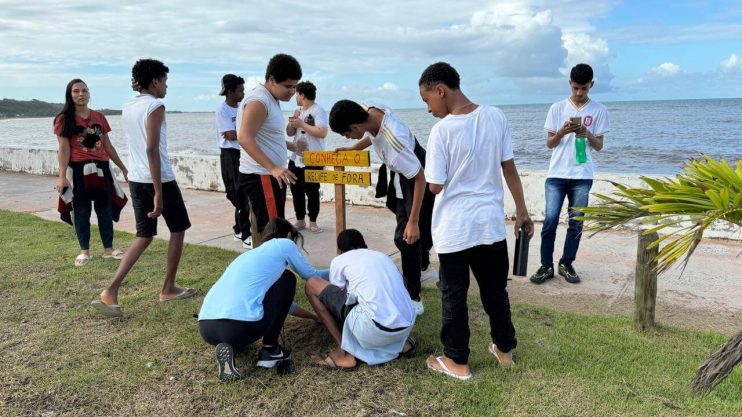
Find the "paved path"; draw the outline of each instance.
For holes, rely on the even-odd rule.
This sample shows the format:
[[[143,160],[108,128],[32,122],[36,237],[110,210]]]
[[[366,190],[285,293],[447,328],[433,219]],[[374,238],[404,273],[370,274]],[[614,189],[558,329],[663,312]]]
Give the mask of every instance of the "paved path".
[[[683,275],[674,270],[661,276],[658,286],[658,320],[676,324],[731,332],[742,327],[742,255],[742,243],[735,241],[711,240],[706,239],[698,248]],[[558,277],[540,286],[533,285],[523,277],[514,277],[509,287],[514,302],[527,302],[576,311],[615,314],[630,314],[636,249],[636,235],[628,232],[607,232],[582,241],[576,267],[584,282],[575,286]],[[183,194],[193,226],[186,233],[187,243],[206,245],[242,252],[241,243],[233,239],[231,232],[232,210],[223,193],[183,189]],[[60,220],[56,211],[57,196],[54,190],[55,177],[15,173],[0,171],[0,209],[28,212],[49,220]],[[347,225],[363,232],[370,247],[388,254],[398,261],[398,253],[392,240],[395,223],[393,214],[385,209],[354,206],[347,206]],[[305,244],[310,261],[317,266],[328,266],[335,253],[334,234],[334,205],[322,204],[319,222],[326,231],[320,235],[305,231]],[[540,227],[538,223],[536,233],[530,244],[529,273],[535,272],[539,265]],[[128,203],[115,229],[134,232],[135,228],[132,207]],[[557,235],[555,259],[559,257],[565,233],[563,225]],[[167,231],[164,222],[160,221],[160,238],[167,239]],[[293,215],[292,203],[287,200],[286,215]],[[514,242],[510,232],[508,242],[512,257]],[[98,249],[95,235],[91,241],[94,254]]]

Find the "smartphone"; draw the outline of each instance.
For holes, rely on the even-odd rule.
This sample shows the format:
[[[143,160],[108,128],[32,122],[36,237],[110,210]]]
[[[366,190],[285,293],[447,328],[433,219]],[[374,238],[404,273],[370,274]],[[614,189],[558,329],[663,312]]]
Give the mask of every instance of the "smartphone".
[[[576,116],[574,117],[570,117],[570,124],[577,125],[577,126],[581,125],[581,116]]]

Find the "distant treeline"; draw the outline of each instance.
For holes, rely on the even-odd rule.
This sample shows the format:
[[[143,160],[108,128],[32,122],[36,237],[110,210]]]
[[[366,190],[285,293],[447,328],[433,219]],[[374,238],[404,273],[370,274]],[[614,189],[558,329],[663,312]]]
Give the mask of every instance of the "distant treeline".
[[[50,117],[56,116],[63,108],[63,103],[50,103],[34,99],[35,100],[25,101],[9,99],[2,99],[0,102],[0,118],[11,118]],[[121,115],[121,110],[102,109],[101,112],[106,115]]]

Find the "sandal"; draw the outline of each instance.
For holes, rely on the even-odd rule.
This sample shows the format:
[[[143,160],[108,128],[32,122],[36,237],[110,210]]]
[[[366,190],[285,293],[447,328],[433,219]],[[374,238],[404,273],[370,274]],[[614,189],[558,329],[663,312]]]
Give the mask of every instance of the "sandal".
[[[311,357],[311,361],[316,365],[323,367],[345,371],[350,371],[356,369],[358,366],[359,362],[357,359],[355,365],[351,366],[342,366],[338,365],[329,353],[321,357],[315,355]]]
[[[199,294],[200,290],[195,288],[184,288],[180,293],[176,295],[166,299],[160,299],[160,302],[164,302],[187,299],[194,297]]]
[[[318,226],[311,226],[310,224],[309,229],[310,231],[318,234],[323,232],[324,231],[321,227],[317,225]]]
[[[92,258],[92,256],[85,254],[80,253],[75,259],[74,264],[76,267],[80,267],[85,265],[89,263]]]
[[[505,368],[511,367],[515,365],[515,362],[511,354],[508,362],[504,361],[503,361],[498,353],[497,353],[499,350],[496,345],[492,342],[490,342],[488,347],[488,351],[493,355],[494,355],[498,362],[500,366],[504,367]],[[504,353],[506,352],[501,352]]]
[[[406,341],[410,346],[411,347],[399,353],[398,358],[409,358],[413,357],[416,353],[417,347],[417,342],[412,336],[408,337]]]
[[[124,252],[118,249],[114,249],[110,254],[105,254],[105,252],[102,256],[102,258],[107,259],[111,259],[120,260],[123,258]]]
[[[122,313],[119,305],[110,305],[106,304],[100,300],[95,300],[91,303],[95,309],[101,314],[107,317],[122,317]]]
[[[431,355],[426,362],[427,367],[432,370],[453,378],[464,381],[468,380],[472,378],[472,373],[470,372],[465,375],[459,375],[450,370],[445,364],[442,356],[435,356],[435,357]],[[436,367],[429,362],[430,357],[434,357],[439,367]]]

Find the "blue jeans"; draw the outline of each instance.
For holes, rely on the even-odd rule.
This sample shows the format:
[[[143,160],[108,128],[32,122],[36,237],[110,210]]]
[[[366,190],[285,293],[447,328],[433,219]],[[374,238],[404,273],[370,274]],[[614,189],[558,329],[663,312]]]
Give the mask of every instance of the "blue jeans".
[[[566,195],[568,202],[568,212],[569,218],[567,234],[562,257],[559,262],[570,266],[575,259],[579,246],[583,226],[583,222],[574,220],[574,216],[580,216],[584,213],[572,209],[572,207],[584,207],[588,205],[589,193],[594,180],[588,179],[577,179],[547,178],[545,185],[545,217],[541,234],[541,264],[548,267],[553,265],[554,243],[562,206]]]

